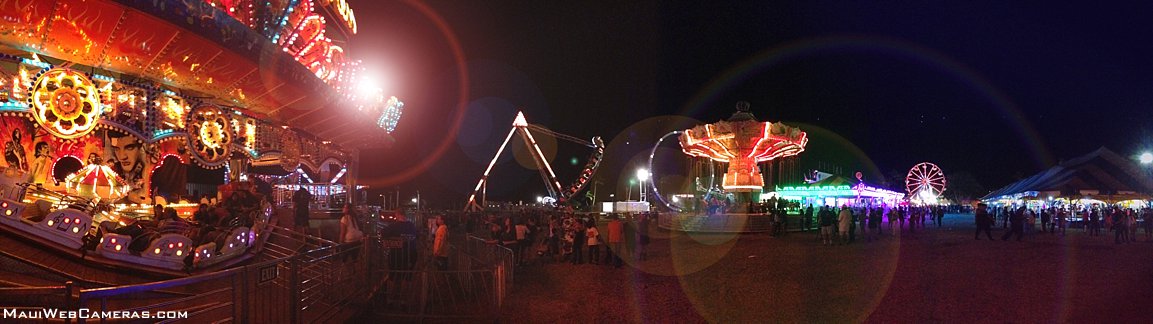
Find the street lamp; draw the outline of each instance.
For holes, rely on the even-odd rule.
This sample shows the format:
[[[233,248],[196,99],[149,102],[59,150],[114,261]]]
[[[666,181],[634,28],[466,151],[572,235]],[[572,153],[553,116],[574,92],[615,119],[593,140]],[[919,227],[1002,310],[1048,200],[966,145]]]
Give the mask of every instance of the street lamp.
[[[1153,164],[1153,153],[1148,152],[1143,152],[1139,157],[1140,164],[1147,165]]]
[[[647,169],[642,168],[637,170],[637,178],[639,181],[639,187],[640,201],[642,202],[646,201],[645,189],[644,182],[649,179],[650,174]]]

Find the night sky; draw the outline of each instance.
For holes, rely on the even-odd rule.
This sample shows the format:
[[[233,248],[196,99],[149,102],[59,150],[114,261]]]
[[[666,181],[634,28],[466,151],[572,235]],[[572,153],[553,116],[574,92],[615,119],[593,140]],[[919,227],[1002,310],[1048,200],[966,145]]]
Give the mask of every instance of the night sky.
[[[406,101],[406,110],[389,148],[362,151],[361,181],[373,187],[372,196],[399,188],[406,198],[419,189],[425,199],[442,207],[460,208],[509,129],[516,111],[523,110],[529,121],[578,138],[603,137],[610,147],[599,174],[598,199],[627,194],[628,181],[658,138],[669,131],[728,118],[738,101],[750,101],[753,113],[762,121],[783,122],[809,132],[812,141],[797,162],[799,169],[838,168],[844,176],[862,170],[866,181],[883,183],[922,161],[937,163],[948,175],[967,175],[990,191],[1065,159],[1083,155],[1103,145],[1126,157],[1153,147],[1153,55],[1153,3],[1095,6],[1044,2],[1035,5],[988,2],[888,4],[812,1],[798,3],[693,1],[684,3],[637,1],[587,2],[439,1],[423,4],[387,1],[350,1],[358,17],[359,33],[348,47],[350,54],[381,75],[387,92]],[[546,190],[519,145],[497,165],[488,188],[490,200],[529,201]],[[591,150],[576,143],[541,139],[562,183],[572,182]],[[679,181],[685,159],[671,140],[658,151],[657,180],[662,184]],[[463,75],[468,87],[459,87]]]

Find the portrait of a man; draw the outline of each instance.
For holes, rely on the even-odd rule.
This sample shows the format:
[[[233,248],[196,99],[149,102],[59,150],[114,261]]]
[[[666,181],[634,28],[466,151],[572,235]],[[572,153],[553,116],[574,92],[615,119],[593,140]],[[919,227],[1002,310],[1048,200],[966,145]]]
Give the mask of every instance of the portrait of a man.
[[[105,140],[106,146],[105,162],[132,187],[130,198],[134,200],[146,196],[144,171],[146,162],[145,149],[143,141],[127,133],[108,129]]]

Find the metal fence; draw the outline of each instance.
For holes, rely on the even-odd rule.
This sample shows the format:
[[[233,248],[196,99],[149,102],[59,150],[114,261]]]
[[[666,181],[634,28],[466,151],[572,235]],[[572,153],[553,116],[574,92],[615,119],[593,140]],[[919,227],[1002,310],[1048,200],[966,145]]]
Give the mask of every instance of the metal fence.
[[[481,260],[454,246],[450,246],[448,262],[445,269],[438,269],[434,260],[428,257],[422,258],[413,270],[381,270],[388,273],[388,287],[372,301],[372,313],[378,317],[416,319],[447,319],[452,320],[475,319],[494,319],[498,316],[507,288],[504,278],[504,268]]]
[[[211,322],[227,321],[245,323],[308,323],[329,321],[347,309],[343,307],[358,300],[367,300],[381,278],[368,275],[372,260],[364,252],[369,245],[358,242],[324,247],[290,257],[267,261],[203,275],[144,284],[81,290],[77,297],[77,307],[99,312],[116,311],[187,312],[189,317],[168,321]]]
[[[469,235],[464,245],[464,252],[481,262],[501,268],[506,272],[505,276],[506,284],[510,285],[514,282],[515,270],[515,255],[514,251],[491,240],[487,240],[473,235]]]
[[[286,254],[305,246],[306,252],[253,263],[217,272],[144,284],[79,290],[70,283],[63,286],[20,288],[0,288],[0,303],[6,307],[56,308],[64,310],[88,309],[93,312],[181,312],[189,314],[186,318],[163,319],[162,322],[308,323],[342,321],[366,310],[374,317],[421,319],[495,319],[512,282],[513,254],[510,249],[468,236],[463,245],[451,245],[446,269],[438,268],[428,245],[418,244],[419,251],[411,259],[386,238],[382,237],[379,224],[369,224],[366,239],[360,242],[336,245],[324,241],[306,242],[306,238],[279,227],[270,231],[275,238],[264,242],[264,248]]]

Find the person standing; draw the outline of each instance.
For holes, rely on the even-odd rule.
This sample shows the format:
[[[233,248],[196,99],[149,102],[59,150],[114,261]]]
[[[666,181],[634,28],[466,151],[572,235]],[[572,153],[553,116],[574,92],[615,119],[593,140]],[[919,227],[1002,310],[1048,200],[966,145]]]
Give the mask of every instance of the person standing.
[[[1043,233],[1048,232],[1052,232],[1049,226],[1051,222],[1051,214],[1049,209],[1041,209],[1041,232]]]
[[[530,239],[531,230],[525,223],[525,219],[520,219],[514,227],[516,232],[517,246],[518,250],[516,254],[517,256],[516,263],[523,266],[527,264],[526,259],[527,259],[526,252],[531,252],[532,243]]]
[[[875,207],[871,209],[868,215],[867,226],[867,241],[871,241],[874,239],[879,239],[881,234],[881,228],[880,224],[882,219],[880,207]]]
[[[589,264],[600,264],[600,241],[599,232],[596,226],[596,220],[589,220],[586,230],[586,237],[589,254]]]
[[[1145,233],[1146,241],[1153,240],[1153,209],[1147,207],[1143,209],[1142,213],[1143,225]]]
[[[995,221],[992,215],[987,212],[987,205],[980,203],[975,212],[975,223],[977,228],[975,234],[975,239],[980,240],[979,236],[982,231],[984,232],[989,240],[993,240],[991,233],[991,229]]]
[[[822,206],[818,214],[819,217],[820,233],[822,239],[823,245],[831,245],[832,242],[831,238],[833,234],[835,221],[833,213],[827,206]]]
[[[584,225],[584,221],[580,219],[574,219],[573,224],[573,228],[572,253],[572,258],[571,260],[572,264],[584,264],[583,255],[583,250],[587,244],[586,236],[587,234],[586,229]]]
[[[840,210],[838,218],[838,223],[839,241],[842,241],[838,244],[847,244],[849,241],[849,232],[852,221],[852,213],[847,205],[843,205]]]
[[[435,232],[433,248],[433,253],[438,270],[443,271],[448,270],[448,256],[447,235],[448,231],[442,216],[437,216],[435,221],[437,226]]]
[[[511,216],[507,216],[504,220],[504,225],[500,234],[501,245],[513,252],[513,260],[514,265],[518,265],[520,258],[519,254],[518,242],[516,234],[516,229],[513,223]],[[435,226],[435,219],[430,219]],[[434,234],[435,232],[435,227],[434,228]]]
[[[636,229],[636,239],[634,257],[639,260],[647,260],[647,252],[646,248],[650,240],[649,233],[650,215],[647,213],[642,213],[637,220]]]
[[[803,226],[806,232],[812,228],[814,213],[814,208],[811,203],[806,209],[804,213]]]
[[[1128,242],[1136,242],[1137,225],[1136,216],[1136,212],[1132,209],[1126,209],[1126,227],[1129,231],[1127,238],[1128,238]]]
[[[859,221],[864,219],[861,214],[860,210],[854,208],[850,208],[850,212],[851,218],[849,226],[849,233],[848,238],[850,243],[855,242],[856,233],[857,229],[857,225]],[[862,232],[864,229],[864,223],[861,226]]]
[[[607,231],[606,240],[608,245],[606,265],[611,265],[617,268],[621,268],[623,261],[620,254],[624,253],[623,248],[624,244],[624,224],[620,220],[618,215],[614,214],[610,216],[610,220],[607,225]],[[639,223],[639,219],[644,218],[645,213],[641,213],[636,215]],[[639,237],[635,245],[640,245]]]
[[[310,215],[309,206],[313,196],[306,190],[304,186],[301,186],[293,195],[292,200],[295,209],[294,220],[294,224],[297,231],[303,233],[307,232],[309,225],[309,221]]]
[[[1059,231],[1063,237],[1066,233],[1066,229],[1069,215],[1067,209],[1061,208],[1063,209],[1058,209],[1055,213],[1056,217],[1054,221],[1056,226],[1054,230],[1054,235]]]
[[[1021,241],[1023,237],[1023,233],[1025,208],[1021,206],[1019,209],[1011,213],[1008,220],[1010,224],[1010,230],[1005,233],[1002,237],[1002,241],[1007,241],[1014,233],[1017,237],[1017,241]]]

